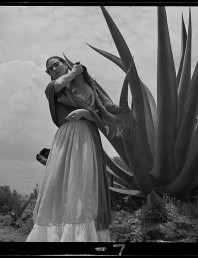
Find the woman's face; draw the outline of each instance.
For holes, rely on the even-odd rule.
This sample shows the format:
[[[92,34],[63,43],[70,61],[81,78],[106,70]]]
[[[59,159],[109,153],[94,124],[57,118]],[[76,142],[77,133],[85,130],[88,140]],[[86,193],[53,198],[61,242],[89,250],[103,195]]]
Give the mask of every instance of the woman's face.
[[[68,68],[66,64],[64,64],[60,61],[57,59],[52,59],[48,61],[47,65],[47,69],[53,79],[56,79],[65,74],[68,72]]]

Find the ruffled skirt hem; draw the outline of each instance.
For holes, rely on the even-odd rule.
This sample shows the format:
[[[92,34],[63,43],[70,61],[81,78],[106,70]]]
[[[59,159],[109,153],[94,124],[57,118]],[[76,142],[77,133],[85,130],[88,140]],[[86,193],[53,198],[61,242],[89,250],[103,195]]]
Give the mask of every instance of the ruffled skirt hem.
[[[95,221],[91,221],[86,223],[77,224],[55,225],[48,226],[43,225],[35,224],[33,228],[26,241],[27,242],[110,242],[110,237],[109,230],[104,230],[96,231]]]

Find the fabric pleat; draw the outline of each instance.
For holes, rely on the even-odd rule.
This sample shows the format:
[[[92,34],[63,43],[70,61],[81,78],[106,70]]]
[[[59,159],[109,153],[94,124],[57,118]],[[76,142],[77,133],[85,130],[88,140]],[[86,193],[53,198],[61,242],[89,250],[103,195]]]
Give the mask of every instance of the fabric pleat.
[[[96,229],[96,220],[98,212],[98,168],[95,145],[87,121],[82,119],[76,122],[68,122],[59,127],[54,138],[50,151],[44,177],[40,189],[35,208],[33,213],[34,217],[34,226],[26,241],[29,242],[85,242],[110,241],[109,230],[100,230]]]

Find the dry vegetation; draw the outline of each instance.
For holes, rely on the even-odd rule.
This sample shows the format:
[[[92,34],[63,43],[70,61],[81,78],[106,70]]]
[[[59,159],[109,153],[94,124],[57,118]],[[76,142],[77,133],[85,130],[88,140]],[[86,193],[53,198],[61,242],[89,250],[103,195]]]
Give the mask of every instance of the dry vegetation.
[[[163,205],[157,208],[148,206],[147,202],[138,203],[137,207],[131,208],[117,204],[118,210],[113,212],[113,222],[111,228],[112,241],[125,242],[161,242],[165,241],[170,242],[198,242],[198,204],[197,200],[191,200],[187,199],[182,201],[171,198],[168,198],[165,194],[163,197]]]
[[[126,198],[119,194],[117,196],[114,192],[112,207],[112,222],[110,229],[111,238],[113,242],[165,242],[163,241],[172,242],[198,242],[198,203],[196,200],[192,201],[188,200],[182,201],[171,199],[166,196],[162,199],[164,200],[162,207],[156,208],[149,207],[143,199],[132,197],[126,205]],[[32,215],[25,212],[21,218],[22,219],[15,220],[9,215],[0,215],[0,242],[25,242],[26,239],[33,226]]]

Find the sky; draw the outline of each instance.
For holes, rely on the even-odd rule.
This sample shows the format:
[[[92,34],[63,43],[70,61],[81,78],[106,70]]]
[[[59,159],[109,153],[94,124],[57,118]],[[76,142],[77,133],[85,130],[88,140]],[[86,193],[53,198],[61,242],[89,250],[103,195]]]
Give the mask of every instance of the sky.
[[[79,61],[86,66],[89,72],[105,90],[116,104],[118,104],[122,85],[124,80],[124,72],[114,64],[90,48],[86,43],[98,48],[119,56],[101,10],[99,6],[0,6],[0,76],[1,80],[0,89],[0,186],[6,185],[10,186],[11,190],[16,190],[20,193],[25,194],[31,193],[37,182],[40,186],[46,168],[35,159],[36,154],[44,147],[50,148],[57,128],[53,123],[49,112],[48,103],[44,91],[50,79],[45,70],[45,63],[48,57],[55,55],[62,56],[62,50],[73,63]],[[107,6],[106,8],[121,32],[134,58],[139,76],[150,90],[157,101],[157,6]],[[188,27],[188,20],[189,6],[170,6],[166,8],[169,30],[176,70],[178,69],[181,51],[181,16],[183,12],[186,27]],[[192,6],[191,10],[192,16],[192,67],[194,67],[198,59],[198,33],[195,29],[198,23],[198,7]],[[110,156],[117,156],[116,152],[102,135],[103,147]]]

